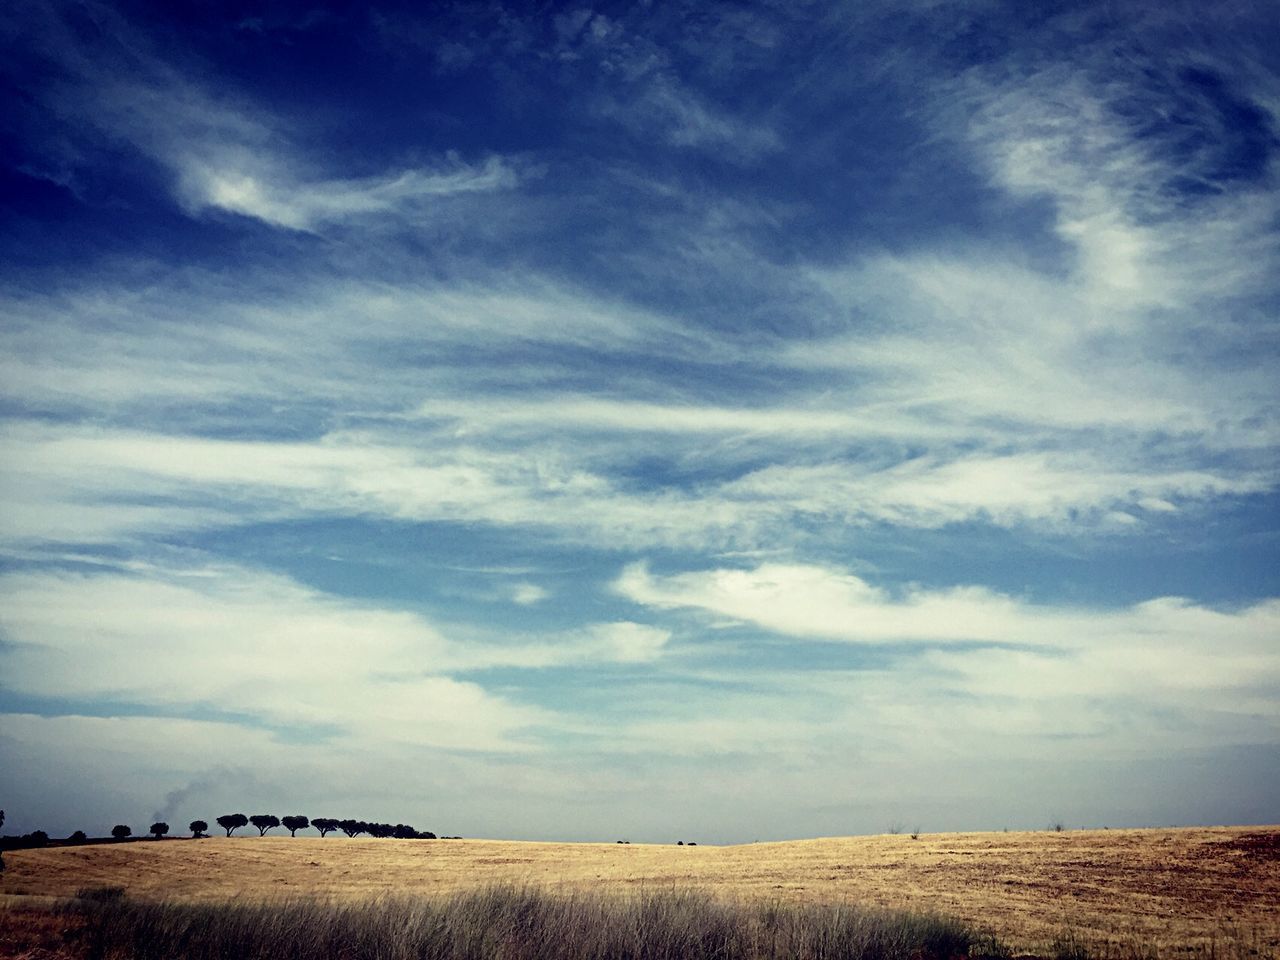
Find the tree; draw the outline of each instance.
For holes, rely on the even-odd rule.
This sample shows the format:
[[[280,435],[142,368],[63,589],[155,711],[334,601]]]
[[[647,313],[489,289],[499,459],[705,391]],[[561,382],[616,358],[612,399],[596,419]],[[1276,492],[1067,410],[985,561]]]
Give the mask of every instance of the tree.
[[[322,838],[329,832],[339,829],[339,824],[338,820],[331,818],[317,818],[311,822],[311,826],[319,830]]]
[[[284,816],[280,822],[285,828],[289,830],[292,836],[296,836],[296,830],[308,828],[311,824],[307,816],[300,815]]]
[[[205,836],[209,828],[207,822],[200,820],[194,820],[188,825],[194,838],[201,838]]]
[[[169,832],[169,825],[164,822],[156,822],[150,826],[149,831],[157,840],[160,839]]]
[[[281,822],[278,816],[272,815],[253,815],[249,817],[249,822],[259,829],[260,836],[265,836],[267,830],[280,826]]]
[[[112,828],[111,833],[112,837],[118,840],[122,840],[131,836],[132,832],[129,826],[122,824],[117,824]]]
[[[68,838],[69,841],[75,843],[82,843],[87,841],[87,834],[82,830],[78,830],[72,833]]]
[[[338,827],[349,837],[354,837],[362,833],[366,833],[368,828],[368,824],[352,819],[343,819],[338,822]]]
[[[215,821],[226,830],[226,836],[230,837],[235,829],[248,825],[249,821],[248,817],[241,813],[219,816]]]

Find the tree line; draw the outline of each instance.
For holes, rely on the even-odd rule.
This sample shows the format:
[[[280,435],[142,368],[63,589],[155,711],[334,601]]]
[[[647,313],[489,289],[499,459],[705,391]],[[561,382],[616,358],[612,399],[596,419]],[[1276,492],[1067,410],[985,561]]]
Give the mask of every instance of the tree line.
[[[296,836],[298,830],[315,829],[324,837],[331,832],[343,832],[348,838],[366,835],[377,838],[412,839],[437,839],[437,835],[430,831],[420,831],[410,825],[402,823],[393,824],[346,818],[342,819],[321,817],[312,819],[304,815],[289,815],[281,817],[270,814],[258,814],[247,816],[241,812],[216,817],[215,822],[230,838],[237,829],[251,825],[259,830],[259,836],[265,836],[270,830],[280,827],[289,830],[291,836]],[[0,838],[0,847],[40,847],[50,843],[50,838],[45,831],[37,830],[18,838]],[[209,825],[205,820],[196,819],[188,824],[193,839],[208,837]],[[170,832],[170,825],[162,820],[151,824],[148,832],[156,839],[165,838]],[[128,824],[116,824],[111,831],[111,836],[118,841],[133,837],[133,829]],[[72,843],[89,842],[85,831],[77,830],[66,839]],[[0,826],[5,814],[0,810]]]

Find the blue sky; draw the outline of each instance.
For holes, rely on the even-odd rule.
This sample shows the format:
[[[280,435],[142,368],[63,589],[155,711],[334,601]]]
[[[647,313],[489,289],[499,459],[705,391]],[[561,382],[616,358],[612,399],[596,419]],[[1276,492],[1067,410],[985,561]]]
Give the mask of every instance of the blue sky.
[[[1200,5],[654,2],[633,5],[20,3],[4,23],[0,278],[0,790],[11,829],[62,832],[262,810],[407,821],[442,833],[523,838],[730,842],[915,828],[940,830],[1275,821],[1280,784],[1280,549],[1277,533],[1280,68],[1273,3]]]

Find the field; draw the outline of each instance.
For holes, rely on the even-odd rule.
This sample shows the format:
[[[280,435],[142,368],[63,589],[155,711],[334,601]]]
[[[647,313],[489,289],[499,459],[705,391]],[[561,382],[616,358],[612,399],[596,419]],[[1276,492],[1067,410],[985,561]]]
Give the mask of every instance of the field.
[[[0,886],[10,908],[70,896],[83,887],[119,885],[133,898],[201,902],[288,896],[350,901],[383,894],[440,894],[510,882],[562,892],[698,889],[732,901],[810,904],[855,903],[942,913],[994,934],[1015,952],[1050,953],[1053,941],[1069,936],[1099,953],[1134,950],[1173,957],[1188,949],[1225,955],[1280,956],[1280,828],[1249,827],[963,834],[838,838],[722,847],[543,843],[474,840],[420,841],[286,837],[151,841],[10,852]]]

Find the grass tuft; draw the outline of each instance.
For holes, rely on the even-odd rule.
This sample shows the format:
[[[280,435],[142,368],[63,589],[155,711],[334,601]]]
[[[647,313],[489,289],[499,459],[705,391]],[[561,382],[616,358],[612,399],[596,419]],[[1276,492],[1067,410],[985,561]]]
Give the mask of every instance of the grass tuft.
[[[744,904],[722,901],[694,891],[642,892],[624,896],[551,893],[534,888],[498,886],[441,898],[384,897],[362,903],[307,900],[205,904],[132,901],[126,898],[87,898],[76,902],[83,915],[89,960],[223,960],[345,960],[369,956],[387,960],[787,960],[944,960],[968,954],[974,935],[960,922],[934,916],[864,909],[847,905]]]

